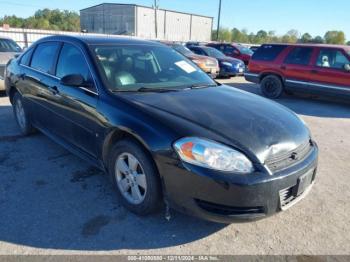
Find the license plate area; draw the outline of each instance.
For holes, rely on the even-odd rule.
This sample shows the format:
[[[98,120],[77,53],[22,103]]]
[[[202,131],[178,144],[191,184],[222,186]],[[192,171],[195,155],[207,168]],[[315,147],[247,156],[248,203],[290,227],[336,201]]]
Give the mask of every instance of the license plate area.
[[[299,177],[297,183],[296,187],[295,188],[295,192],[294,192],[296,197],[297,197],[303,194],[307,188],[311,185],[313,177],[314,171],[315,170],[310,170],[305,174]]]

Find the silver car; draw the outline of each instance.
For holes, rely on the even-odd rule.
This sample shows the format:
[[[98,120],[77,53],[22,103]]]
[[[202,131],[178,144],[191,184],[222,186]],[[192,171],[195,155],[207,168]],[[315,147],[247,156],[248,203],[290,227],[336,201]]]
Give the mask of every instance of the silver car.
[[[13,40],[8,38],[0,37],[0,91],[1,91],[5,90],[4,81],[4,73],[5,67],[8,61],[14,57],[22,52],[22,50],[20,46],[14,41]]]

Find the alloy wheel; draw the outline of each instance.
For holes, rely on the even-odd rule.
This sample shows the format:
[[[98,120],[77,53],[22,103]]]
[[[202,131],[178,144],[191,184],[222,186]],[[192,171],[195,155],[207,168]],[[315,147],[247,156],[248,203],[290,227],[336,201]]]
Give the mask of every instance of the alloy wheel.
[[[139,162],[135,156],[129,153],[122,153],[117,159],[115,165],[115,175],[118,187],[121,193],[126,200],[130,203],[136,205],[140,204],[144,201],[147,191],[147,185],[146,176],[140,162]]]

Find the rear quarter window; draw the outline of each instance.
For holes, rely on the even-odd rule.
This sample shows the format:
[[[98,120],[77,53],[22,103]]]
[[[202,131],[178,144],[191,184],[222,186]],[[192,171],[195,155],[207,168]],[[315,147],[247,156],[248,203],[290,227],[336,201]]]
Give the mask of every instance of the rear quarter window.
[[[252,59],[252,60],[263,61],[274,61],[278,56],[287,46],[285,45],[263,45],[253,54]]]

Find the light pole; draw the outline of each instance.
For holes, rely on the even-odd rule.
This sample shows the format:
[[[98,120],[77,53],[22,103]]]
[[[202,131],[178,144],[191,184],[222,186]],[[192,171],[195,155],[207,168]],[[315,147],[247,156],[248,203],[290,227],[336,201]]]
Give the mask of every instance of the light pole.
[[[155,20],[155,34],[156,40],[158,36],[157,27],[157,10],[159,7],[159,0],[154,0],[154,4]]]
[[[221,6],[222,2],[223,1],[219,0],[219,5],[218,18],[217,31],[217,35],[216,39],[218,42],[219,38],[220,22],[221,16]]]

